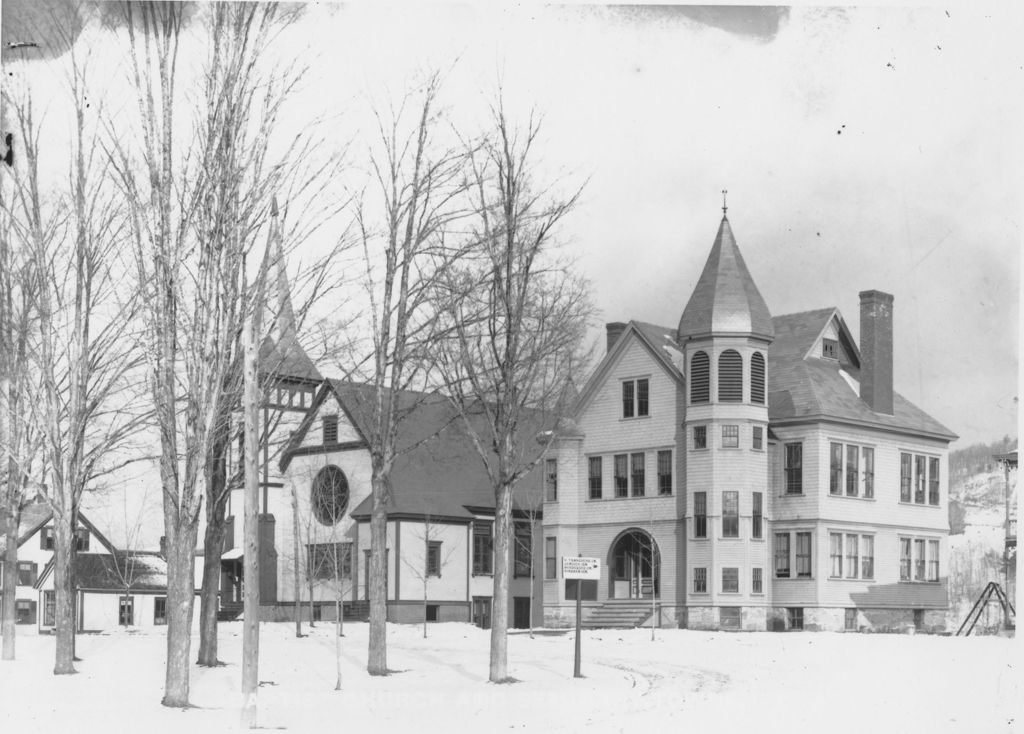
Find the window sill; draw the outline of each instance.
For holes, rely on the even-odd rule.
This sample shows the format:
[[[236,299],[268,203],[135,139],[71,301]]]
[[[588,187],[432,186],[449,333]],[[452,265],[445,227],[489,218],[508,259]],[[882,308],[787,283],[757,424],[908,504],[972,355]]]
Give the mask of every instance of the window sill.
[[[474,571],[471,575],[474,577],[493,577],[493,572],[478,572]]]
[[[623,416],[619,418],[619,422],[643,421],[651,418],[650,414],[642,416],[633,416],[629,417]]]
[[[856,495],[838,494],[834,494],[830,492],[827,497],[838,499],[858,500],[863,501],[874,502],[878,500],[874,497],[869,497]]]
[[[692,452],[706,452],[710,450],[706,447],[694,447],[689,450]]]
[[[784,492],[777,496],[780,498],[792,498],[803,497],[805,493],[801,492]]]
[[[773,576],[774,580],[783,581],[811,581],[815,580],[814,577],[809,576],[805,576],[795,577],[791,576],[789,577],[774,577]]]
[[[737,596],[742,596],[742,592],[736,591],[726,591],[722,590],[724,591],[719,592],[720,595],[733,597],[734,596],[739,597]]]
[[[909,580],[901,580],[897,583],[903,584],[912,585],[941,585],[941,581]]]
[[[907,506],[925,508],[935,509],[937,510],[942,508],[941,504],[937,505],[928,503],[906,502],[907,501],[900,500],[898,504],[903,506]]]
[[[735,452],[740,450],[740,446],[721,446],[717,449],[721,451]]]
[[[706,536],[700,536],[698,537],[696,536],[691,538],[688,540],[697,541],[702,541],[706,542],[710,539]]]
[[[690,592],[690,596],[706,597],[710,597],[710,596],[709,592],[701,592],[693,591],[695,592]]]
[[[738,536],[718,536],[716,540],[723,541],[736,541],[743,540]]]
[[[826,579],[829,581],[842,582],[861,582],[859,583],[872,582],[872,583],[876,580],[872,578],[858,578],[836,577],[830,576]]]

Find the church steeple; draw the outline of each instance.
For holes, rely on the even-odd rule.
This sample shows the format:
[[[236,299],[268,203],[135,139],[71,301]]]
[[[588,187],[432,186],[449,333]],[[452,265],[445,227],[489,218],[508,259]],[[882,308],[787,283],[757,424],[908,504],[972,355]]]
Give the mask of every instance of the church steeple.
[[[260,349],[260,364],[261,370],[280,379],[293,379],[309,382],[320,382],[323,378],[298,341],[296,323],[282,241],[276,198],[273,197],[271,208],[270,233],[262,267],[263,271],[274,273],[266,300],[266,312],[264,322],[272,326]]]
[[[678,328],[678,337],[681,342],[691,338],[721,334],[745,334],[772,340],[774,333],[770,312],[756,286],[737,245],[726,213],[725,192],[723,191],[723,215],[718,232],[701,275],[681,317]]]

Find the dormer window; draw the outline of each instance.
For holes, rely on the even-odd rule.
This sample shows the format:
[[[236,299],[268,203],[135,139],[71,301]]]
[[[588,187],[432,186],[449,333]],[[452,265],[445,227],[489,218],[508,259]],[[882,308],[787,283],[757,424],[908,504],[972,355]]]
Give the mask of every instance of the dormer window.
[[[839,360],[839,348],[838,339],[822,338],[822,357]]]
[[[622,386],[623,418],[644,417],[649,416],[649,379],[623,380]]]

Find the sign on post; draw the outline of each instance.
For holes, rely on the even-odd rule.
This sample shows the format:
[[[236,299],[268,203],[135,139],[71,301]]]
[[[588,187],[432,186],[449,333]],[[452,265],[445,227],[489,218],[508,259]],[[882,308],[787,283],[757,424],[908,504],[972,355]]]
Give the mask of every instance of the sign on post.
[[[581,678],[581,613],[582,591],[581,586],[583,580],[600,580],[600,558],[562,556],[562,568],[563,578],[569,580],[576,579],[576,627],[574,669],[574,677]]]
[[[562,566],[563,578],[568,579],[593,580],[600,580],[600,559],[580,556],[576,557],[566,556],[562,558]]]

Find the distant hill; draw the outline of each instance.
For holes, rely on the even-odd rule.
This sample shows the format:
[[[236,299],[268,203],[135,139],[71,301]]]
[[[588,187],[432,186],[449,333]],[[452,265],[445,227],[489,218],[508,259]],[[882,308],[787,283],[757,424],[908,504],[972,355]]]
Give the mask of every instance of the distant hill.
[[[961,621],[989,580],[1003,583],[1003,566],[1006,479],[1003,467],[993,459],[993,455],[1006,453],[1016,448],[1016,441],[1008,437],[988,444],[979,443],[951,452],[949,459],[950,484],[949,488],[950,542],[950,557],[948,575],[951,612],[955,625]],[[991,605],[979,626],[991,631],[998,627],[1000,618],[998,609]],[[1017,471],[1010,471],[1011,516],[1015,516]],[[1011,577],[1015,575],[1015,557],[1011,557]],[[1011,596],[1014,584],[1011,578]]]

